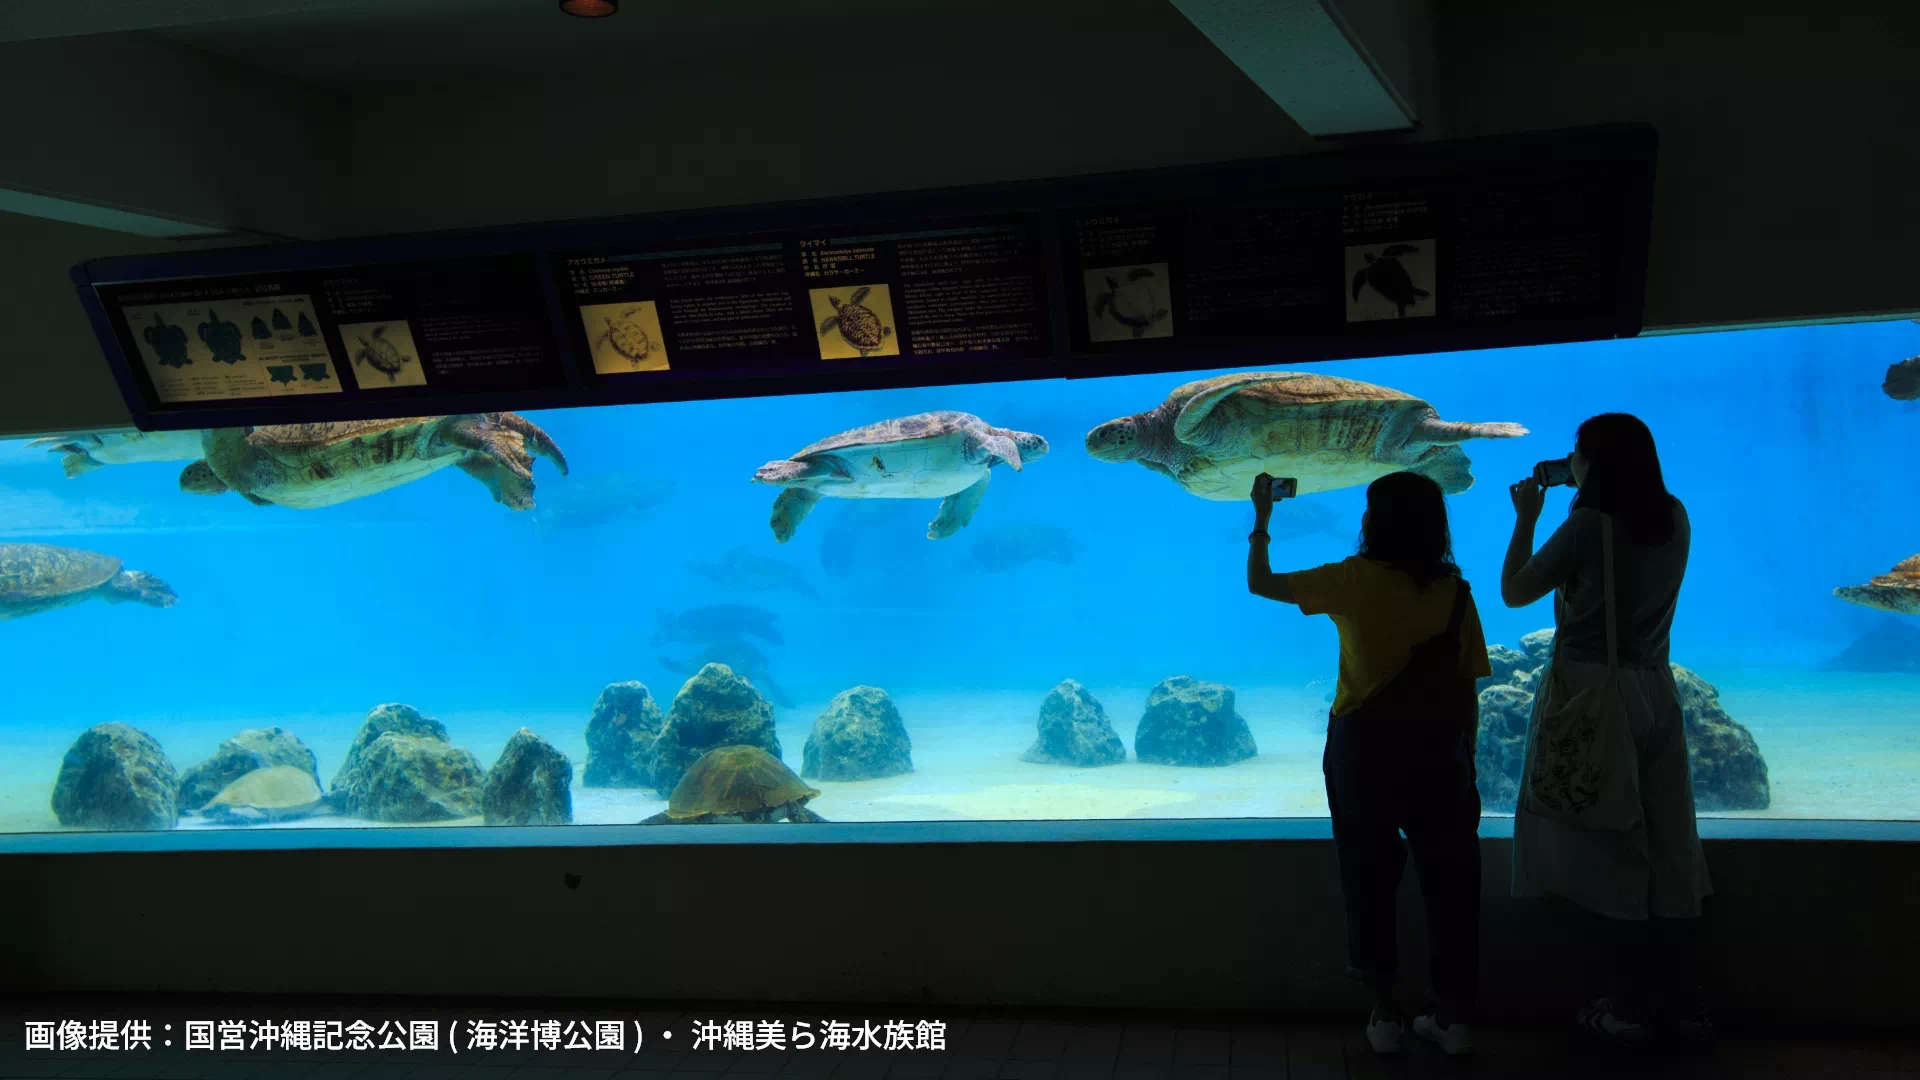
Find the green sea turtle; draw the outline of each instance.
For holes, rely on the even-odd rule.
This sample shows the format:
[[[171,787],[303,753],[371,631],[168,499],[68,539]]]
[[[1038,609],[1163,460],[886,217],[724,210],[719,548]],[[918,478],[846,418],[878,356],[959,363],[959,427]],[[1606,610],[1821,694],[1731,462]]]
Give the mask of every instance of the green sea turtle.
[[[252,770],[225,787],[202,807],[200,814],[210,820],[239,825],[293,820],[335,812],[309,769],[283,765]]]
[[[826,820],[804,806],[821,792],[807,785],[784,763],[758,746],[736,745],[712,749],[694,763],[672,790],[667,810],[644,820],[642,824],[759,823],[779,822],[816,823]]]
[[[1920,555],[1913,555],[1899,562],[1889,573],[1873,577],[1864,585],[1843,586],[1834,590],[1834,595],[1845,601],[1867,607],[1898,614],[1920,615]]]
[[[143,328],[143,338],[154,351],[162,367],[181,368],[194,362],[189,355],[185,331],[178,326],[167,324],[157,311],[153,317],[153,325]]]
[[[136,602],[159,608],[173,607],[178,598],[170,587],[149,573],[123,570],[119,558],[88,551],[33,543],[0,544],[0,619],[21,618],[97,598],[113,603]]]
[[[843,303],[837,296],[829,294],[828,299],[836,313],[822,321],[818,333],[823,337],[837,328],[843,339],[864,357],[881,346],[885,338],[893,334],[893,329],[883,325],[878,315],[862,303],[872,290],[870,286],[862,286],[855,290],[849,301]]]
[[[633,368],[639,369],[654,350],[654,345],[642,322],[644,308],[637,306],[620,313],[618,320],[602,316],[606,329],[595,342],[596,346],[605,341],[616,354],[628,360]]]
[[[215,311],[209,309],[208,320],[199,324],[197,330],[199,338],[209,349],[215,362],[233,365],[246,359],[242,345],[242,333],[238,323],[222,320]]]
[[[753,481],[785,488],[774,502],[771,524],[777,542],[785,543],[820,498],[939,498],[943,500],[926,536],[931,539],[947,538],[968,524],[986,493],[992,465],[1004,463],[1016,470],[1048,453],[1048,442],[1040,435],[992,427],[978,417],[963,412],[939,411],[882,421],[837,434],[805,447],[789,459],[769,462],[754,473]]]
[[[1392,389],[1348,379],[1304,373],[1252,372],[1200,380],[1177,387],[1162,404],[1149,411],[1108,421],[1087,433],[1086,449],[1093,458],[1109,462],[1134,461],[1175,481],[1192,494],[1215,501],[1247,500],[1255,475],[1297,478],[1299,495],[1365,484],[1392,471],[1416,471],[1432,477],[1450,495],[1472,486],[1471,462],[1456,444],[1470,439],[1519,437],[1528,430],[1515,423],[1465,423],[1440,420],[1429,403]]]
[[[564,475],[569,470],[564,455],[543,430],[514,412],[208,430],[203,437],[204,458],[187,466],[178,481],[185,492],[214,495],[234,490],[256,504],[306,509],[329,506],[395,488],[454,464],[485,485],[497,501],[515,510],[532,509],[534,488],[532,468],[535,455],[549,458]]]
[[[1363,289],[1368,286],[1396,305],[1399,317],[1404,317],[1408,308],[1416,304],[1417,300],[1431,295],[1428,291],[1416,287],[1409,273],[1400,260],[1400,256],[1418,253],[1419,247],[1406,244],[1389,245],[1377,258],[1372,252],[1364,253],[1365,265],[1356,274],[1352,282],[1352,297],[1357,301]]]
[[[51,453],[61,454],[63,468],[68,478],[75,478],[87,472],[109,465],[151,462],[191,461],[202,457],[202,432],[198,430],[157,432],[92,432],[35,439],[27,443],[27,447],[44,447]]]
[[[360,347],[353,356],[355,367],[364,365],[388,376],[391,384],[397,382],[397,376],[406,364],[414,362],[414,358],[400,349],[383,335],[387,326],[381,325],[373,328],[369,335],[356,337]]]
[[[1130,329],[1133,338],[1139,338],[1169,315],[1152,268],[1137,267],[1128,271],[1124,284],[1111,276],[1104,277],[1108,290],[1095,296],[1094,317],[1104,314]]]

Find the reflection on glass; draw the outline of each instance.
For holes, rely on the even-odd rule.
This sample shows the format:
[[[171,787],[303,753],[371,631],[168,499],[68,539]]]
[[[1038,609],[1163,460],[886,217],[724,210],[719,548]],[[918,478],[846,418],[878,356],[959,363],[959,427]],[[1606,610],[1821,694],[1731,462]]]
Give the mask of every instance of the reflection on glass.
[[[0,446],[0,596],[10,708],[0,724],[0,831],[748,821],[797,822],[1314,816],[1326,813],[1319,761],[1337,654],[1332,627],[1244,593],[1249,453],[1296,452],[1302,498],[1282,505],[1271,527],[1275,568],[1314,566],[1351,553],[1366,481],[1386,469],[1423,468],[1450,490],[1456,555],[1482,595],[1492,596],[1512,515],[1505,484],[1568,449],[1577,422],[1598,411],[1629,410],[1648,421],[1694,525],[1693,557],[1673,637],[1703,813],[1800,818],[1920,817],[1920,573],[1920,506],[1899,494],[1920,461],[1920,405],[1882,389],[1888,366],[1920,352],[1920,326],[1899,322],[1334,363],[1308,370],[1382,391],[1288,405],[1262,380],[1235,382],[1200,409],[1141,420],[1184,384],[1252,370],[514,414],[235,438],[62,437]],[[1490,814],[1508,809],[1548,612],[1544,604],[1483,612],[1497,672],[1482,693],[1481,783]],[[1557,522],[1569,493],[1554,490],[1544,524]]]

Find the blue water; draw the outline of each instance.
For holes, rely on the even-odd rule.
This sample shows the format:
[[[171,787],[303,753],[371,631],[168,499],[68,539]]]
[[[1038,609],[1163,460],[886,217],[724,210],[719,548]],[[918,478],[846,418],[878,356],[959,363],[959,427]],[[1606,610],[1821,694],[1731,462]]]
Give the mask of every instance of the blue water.
[[[1089,427],[1152,407],[1194,373],[531,413],[568,454],[572,476],[537,464],[538,498],[615,473],[671,489],[647,512],[596,525],[543,527],[493,502],[477,483],[452,467],[404,488],[327,509],[300,511],[180,493],[177,464],[124,465],[65,480],[54,457],[11,443],[0,449],[0,533],[106,551],[169,582],[181,598],[172,610],[92,603],[2,624],[10,702],[0,732],[80,731],[106,719],[145,723],[165,742],[167,718],[231,719],[235,730],[285,715],[360,715],[378,701],[408,701],[429,712],[585,713],[606,682],[639,678],[666,702],[680,683],[649,645],[658,612],[724,601],[773,608],[786,644],[766,648],[788,693],[810,703],[862,682],[898,692],[1030,692],[1035,703],[1060,678],[1141,688],[1179,672],[1246,687],[1330,679],[1337,651],[1331,624],[1246,595],[1243,574],[1247,505],[1204,502],[1138,465],[1095,462],[1081,448]],[[1810,669],[1885,616],[1836,601],[1833,587],[1862,581],[1920,549],[1920,404],[1891,401],[1879,389],[1887,365],[1920,352],[1920,325],[1900,322],[1653,338],[1621,342],[1329,363],[1315,370],[1392,387],[1429,400],[1446,420],[1522,422],[1530,437],[1465,443],[1478,483],[1450,501],[1456,556],[1477,588],[1489,642],[1508,642],[1551,621],[1546,604],[1511,612],[1496,603],[1498,570],[1513,517],[1505,487],[1538,460],[1567,453],[1577,423],[1600,410],[1638,413],[1656,433],[1669,485],[1691,508],[1695,546],[1674,634],[1674,658],[1695,668]],[[844,578],[822,570],[822,546],[849,503],[825,499],[786,546],[775,543],[767,521],[775,490],[748,482],[758,466],[844,428],[931,409],[956,409],[1049,438],[1053,452],[1019,473],[1000,467],[973,526],[945,542],[924,539],[936,502],[902,502],[864,521]],[[970,546],[987,528],[1034,523],[1068,529],[1080,546],[1070,565],[1039,561],[996,574],[966,566]],[[685,563],[739,546],[784,562],[818,594],[730,592],[685,571]],[[1363,495],[1359,487],[1307,497],[1331,510],[1329,529],[1274,543],[1277,571],[1339,559],[1352,551]],[[1545,526],[1565,512],[1562,490],[1551,494]],[[1115,724],[1129,738],[1134,717],[1116,709]]]

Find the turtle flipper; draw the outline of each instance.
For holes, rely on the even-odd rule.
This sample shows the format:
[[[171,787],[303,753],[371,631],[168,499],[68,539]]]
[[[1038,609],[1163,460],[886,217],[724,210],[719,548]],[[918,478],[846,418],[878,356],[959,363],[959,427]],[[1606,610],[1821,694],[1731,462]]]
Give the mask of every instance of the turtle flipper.
[[[944,498],[934,521],[930,523],[927,538],[936,540],[950,537],[968,524],[980,505],[988,488],[991,475],[990,470],[968,487]]]
[[[799,524],[823,497],[817,492],[806,488],[788,487],[775,498],[770,522],[776,541],[783,544],[790,540]]]
[[[871,290],[871,286],[860,286],[853,294],[849,302],[857,305],[862,303],[864,299],[868,296]]]
[[[1367,281],[1368,271],[1365,267],[1355,273],[1352,283],[1352,300],[1357,301]]]
[[[495,501],[515,510],[528,510],[533,508],[534,484],[529,470],[518,468],[511,462],[482,453],[473,453],[462,458],[458,463],[459,468],[487,487]]]
[[[1203,446],[1210,441],[1206,434],[1206,424],[1213,410],[1233,394],[1240,390],[1269,383],[1291,381],[1303,377],[1300,373],[1280,372],[1251,372],[1225,378],[1216,386],[1190,399],[1182,408],[1175,421],[1174,434],[1179,441],[1188,445]]]
[[[839,322],[840,316],[836,314],[825,318],[820,325],[819,335],[823,337],[835,328]]]
[[[1113,298],[1113,294],[1109,292],[1099,294],[1095,299],[1093,311],[1094,317],[1097,318],[1105,314]]]
[[[674,674],[689,675],[695,674],[696,670],[693,665],[663,656],[656,656],[656,660],[662,668]]]
[[[1010,436],[1003,434],[989,434],[979,439],[980,447],[986,452],[1003,461],[1016,471],[1023,471],[1023,460],[1018,446]]]
[[[542,428],[516,413],[492,413],[488,418],[491,422],[520,435],[528,451],[536,457],[543,457],[553,463],[563,476],[569,474],[569,466],[564,454],[553,440]]]
[[[1415,426],[1410,433],[1405,445],[1410,449],[1426,446],[1450,445],[1474,439],[1496,439],[1520,437],[1529,434],[1529,430],[1520,424],[1507,422],[1493,422],[1477,423],[1444,421],[1434,417],[1428,417]]]
[[[787,808],[787,820],[792,823],[825,823],[830,821],[803,806],[794,805]]]

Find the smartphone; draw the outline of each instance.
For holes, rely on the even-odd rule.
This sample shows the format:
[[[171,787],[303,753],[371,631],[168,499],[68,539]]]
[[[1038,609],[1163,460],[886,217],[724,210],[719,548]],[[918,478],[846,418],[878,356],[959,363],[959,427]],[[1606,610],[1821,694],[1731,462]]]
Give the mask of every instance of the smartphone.
[[[1569,457],[1537,463],[1535,473],[1545,487],[1560,486],[1571,486],[1573,482]]]
[[[1288,477],[1284,478],[1267,477],[1265,481],[1269,496],[1275,500],[1292,498],[1296,497],[1297,487],[1297,478]]]

